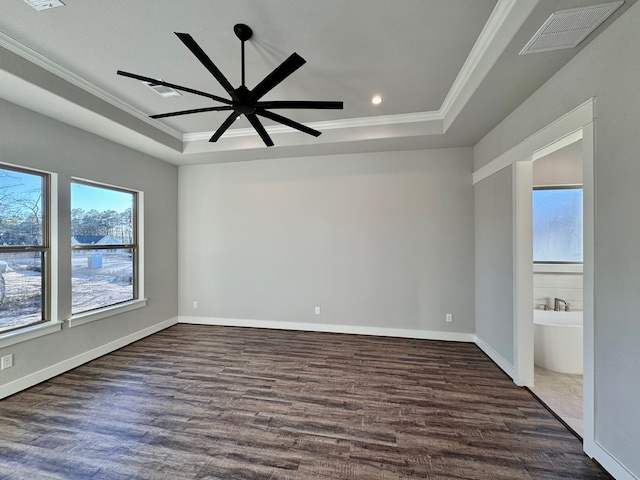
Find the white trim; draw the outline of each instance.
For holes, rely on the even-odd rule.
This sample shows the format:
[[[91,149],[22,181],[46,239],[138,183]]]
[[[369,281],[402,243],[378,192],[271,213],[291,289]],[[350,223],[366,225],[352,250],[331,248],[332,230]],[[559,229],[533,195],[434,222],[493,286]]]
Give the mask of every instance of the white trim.
[[[353,334],[409,338],[435,340],[469,342],[474,342],[474,333],[448,332],[408,329],[391,328],[328,324],[307,323],[266,320],[260,320],[229,318],[210,317],[179,316],[179,323],[226,326],[277,329]]]
[[[583,273],[583,264],[555,264],[533,263],[533,274],[560,274],[575,275],[579,275]]]
[[[532,159],[534,161],[544,157],[580,140],[583,138],[583,133],[581,129],[573,133],[568,135],[549,145],[539,150],[533,154]]]
[[[423,112],[355,118],[350,118],[337,120],[307,123],[305,125],[309,127],[323,131],[329,130],[351,128],[375,126],[427,122],[442,122],[442,115],[437,111]],[[209,140],[215,131],[208,131],[202,132],[187,133],[182,136],[183,142],[188,142]],[[243,128],[241,129],[230,129],[223,135],[227,138],[254,136],[258,135],[254,128]],[[265,130],[271,135],[287,133],[294,133],[298,130],[282,125],[265,126]],[[444,133],[442,130],[437,133]]]
[[[514,381],[518,386],[534,387],[534,346],[533,301],[533,233],[532,209],[533,161],[518,161],[513,166],[513,195],[514,199],[513,218],[513,262],[514,270],[513,275],[514,307]]]
[[[3,348],[43,336],[60,331],[62,327],[63,322],[53,321],[43,323],[7,332],[0,334],[0,348]]]
[[[0,386],[0,399],[11,395],[61,374],[99,357],[114,351],[136,341],[158,332],[176,324],[178,317],[174,317],[157,324],[121,338],[99,347],[45,368],[4,385]]]
[[[70,327],[74,327],[123,313],[147,306],[147,299],[143,298],[121,303],[90,311],[77,314],[67,320]]]
[[[515,378],[515,369],[513,365],[512,365],[486,342],[480,337],[476,334],[474,336],[475,344],[495,363],[508,375],[513,379]]]
[[[163,123],[151,118],[146,114],[115,96],[102,89],[80,76],[62,66],[3,32],[0,31],[0,47],[3,47],[36,65],[89,93],[115,107],[154,127],[161,131],[170,135],[175,138],[180,139],[182,134],[176,130]]]
[[[530,158],[546,148],[551,144],[574,134],[595,119],[594,98],[592,98],[577,107],[499,156],[473,173],[473,185],[478,182],[511,165],[526,158]]]
[[[144,212],[145,214],[144,205],[144,191],[137,191],[137,224],[136,226],[138,258],[137,265],[137,283],[138,291],[137,293],[138,299],[145,299],[145,243]]]
[[[595,361],[595,260],[594,250],[595,240],[595,127],[593,122],[583,127],[582,155],[583,159],[583,258],[583,390],[583,448],[588,455],[596,457],[601,464],[610,463],[607,458],[608,452],[604,451],[607,456],[596,453],[595,434],[595,404],[596,400],[595,389],[596,378]]]
[[[595,443],[592,450],[593,455],[585,451],[591,458],[595,458],[600,464],[611,476],[617,480],[638,480],[638,478],[629,470],[614,456],[599,444]]]
[[[59,319],[58,305],[59,267],[59,230],[58,197],[59,193],[58,182],[58,173],[49,173],[49,198],[47,199],[49,207],[49,261],[49,283],[48,288],[49,300],[49,314],[51,323],[58,323]]]
[[[528,17],[532,10],[536,7],[538,0],[530,0],[526,2],[521,2],[517,0],[499,0],[493,10],[484,27],[450,89],[439,111],[441,112],[444,119],[444,131],[446,132],[475,92],[490,70]]]

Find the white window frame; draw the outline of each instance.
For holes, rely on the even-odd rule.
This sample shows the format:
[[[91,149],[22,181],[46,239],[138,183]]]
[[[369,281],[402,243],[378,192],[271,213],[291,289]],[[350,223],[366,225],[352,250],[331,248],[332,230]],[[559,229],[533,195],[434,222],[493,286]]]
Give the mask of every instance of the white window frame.
[[[137,255],[135,255],[134,272],[135,282],[134,292],[135,298],[131,300],[72,315],[68,320],[69,327],[74,327],[120,314],[146,306],[147,300],[145,296],[144,263],[144,192],[130,188],[108,184],[82,178],[72,177],[69,187],[74,183],[132,193],[136,194],[137,199],[137,203],[134,214],[136,218],[134,225],[135,230],[134,235],[134,241],[137,251]]]
[[[45,321],[37,324],[6,332],[0,334],[0,349],[46,335],[60,331],[63,322],[58,320],[58,175],[53,172],[2,162],[0,167],[11,169],[21,172],[43,175],[47,184],[43,198],[44,212],[46,219],[47,231],[43,231],[43,235],[48,235],[48,249],[44,257],[46,264],[45,268],[47,273],[44,279],[43,292],[45,296],[44,315]]]

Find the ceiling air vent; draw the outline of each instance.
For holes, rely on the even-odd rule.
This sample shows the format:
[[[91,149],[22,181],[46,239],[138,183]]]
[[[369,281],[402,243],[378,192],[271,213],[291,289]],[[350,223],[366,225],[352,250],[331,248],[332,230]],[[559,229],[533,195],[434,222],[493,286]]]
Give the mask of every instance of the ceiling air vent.
[[[563,49],[574,48],[625,2],[618,1],[610,3],[561,11],[552,14],[521,51],[519,55]]]
[[[35,9],[39,11],[57,7],[64,6],[63,2],[59,0],[23,0],[28,4]]]
[[[182,96],[178,91],[172,88],[165,86],[156,84],[149,82],[142,82],[147,86],[156,93],[162,97],[165,98],[177,97]]]

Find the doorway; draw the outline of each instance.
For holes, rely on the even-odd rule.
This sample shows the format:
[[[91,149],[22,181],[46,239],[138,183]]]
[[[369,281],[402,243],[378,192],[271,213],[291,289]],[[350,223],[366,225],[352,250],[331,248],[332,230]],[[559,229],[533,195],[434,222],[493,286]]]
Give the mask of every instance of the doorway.
[[[583,448],[588,455],[595,450],[594,413],[594,289],[594,137],[595,99],[591,99],[530,137],[513,150],[512,158],[517,154],[513,162],[514,196],[514,321],[515,369],[514,382],[519,385],[535,389],[533,304],[532,205],[531,198],[533,186],[533,162],[581,139],[583,186],[583,338],[583,382],[582,391],[583,405],[582,426]]]
[[[534,382],[530,390],[575,433],[583,438],[583,328],[582,324],[583,304],[583,177],[582,138],[568,144],[564,141],[552,146],[559,148],[533,161],[533,305],[534,339]]]

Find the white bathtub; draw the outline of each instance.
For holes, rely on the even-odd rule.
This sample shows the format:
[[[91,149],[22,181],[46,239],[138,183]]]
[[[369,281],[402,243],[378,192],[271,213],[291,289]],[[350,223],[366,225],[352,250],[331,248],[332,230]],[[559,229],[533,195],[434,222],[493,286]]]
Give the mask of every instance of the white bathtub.
[[[581,310],[574,312],[534,310],[534,333],[535,337],[534,350],[534,364],[545,369],[563,373],[576,374],[583,374],[583,319]]]

